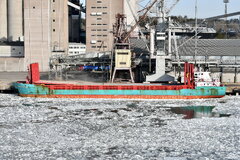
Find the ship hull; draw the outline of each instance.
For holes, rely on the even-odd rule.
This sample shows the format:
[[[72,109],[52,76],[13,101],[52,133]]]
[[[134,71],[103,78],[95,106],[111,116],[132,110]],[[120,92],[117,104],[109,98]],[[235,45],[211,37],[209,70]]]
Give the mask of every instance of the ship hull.
[[[216,98],[220,98],[225,96],[226,91],[226,87],[223,86],[219,87],[210,87],[206,86],[202,87],[196,87],[193,89],[186,86],[161,86],[148,84],[144,85],[125,85],[121,86],[115,85],[91,85],[58,85],[50,84],[52,85],[38,84],[29,84],[23,83],[17,82],[19,83],[14,83],[14,86],[17,90],[20,96],[25,97],[30,97],[53,98],[92,98],[97,99],[95,98],[112,99],[195,99]]]

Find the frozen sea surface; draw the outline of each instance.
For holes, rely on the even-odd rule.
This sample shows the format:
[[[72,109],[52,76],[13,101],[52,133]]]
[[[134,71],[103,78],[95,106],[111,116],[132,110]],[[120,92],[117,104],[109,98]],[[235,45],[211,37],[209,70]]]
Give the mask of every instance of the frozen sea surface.
[[[219,159],[236,160],[240,159],[240,97],[233,97],[227,96],[221,99],[197,100],[110,100],[76,99],[46,99],[24,98],[8,94],[0,94],[0,159],[80,159],[84,160],[99,159],[103,160],[110,159],[133,159],[131,160],[152,159],[174,160],[197,159],[203,160],[212,159]],[[171,112],[171,108],[176,107],[184,107],[187,106],[216,106],[213,110],[215,116],[189,119],[183,119],[184,115]],[[230,117],[220,117],[215,115],[226,114]]]

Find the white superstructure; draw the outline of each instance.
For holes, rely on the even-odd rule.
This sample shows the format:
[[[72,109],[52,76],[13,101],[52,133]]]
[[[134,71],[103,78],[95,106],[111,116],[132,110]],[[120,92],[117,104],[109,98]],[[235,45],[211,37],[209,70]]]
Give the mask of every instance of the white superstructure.
[[[220,82],[218,78],[213,78],[210,76],[210,72],[203,72],[199,71],[201,72],[194,72],[194,79],[196,87],[201,86],[220,86]]]

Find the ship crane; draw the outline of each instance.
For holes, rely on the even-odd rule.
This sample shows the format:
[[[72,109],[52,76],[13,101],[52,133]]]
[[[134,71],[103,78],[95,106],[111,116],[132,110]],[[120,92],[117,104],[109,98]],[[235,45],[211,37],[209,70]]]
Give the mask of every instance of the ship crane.
[[[159,78],[163,76],[169,78],[169,76],[165,74],[165,67],[161,67],[166,65],[165,64],[165,60],[167,57],[165,51],[164,43],[166,38],[165,31],[166,33],[165,17],[166,15],[170,13],[170,12],[180,0],[176,0],[174,4],[166,11],[164,7],[165,7],[165,0],[154,0],[150,5],[142,10],[140,11],[145,11],[143,14],[131,29],[127,32],[124,28],[124,16],[120,15],[117,16],[117,22],[115,26],[115,56],[115,61],[117,61],[116,57],[117,53],[116,52],[120,51],[116,49],[129,49],[130,51],[129,37],[130,39],[131,34],[136,28],[139,24],[140,22],[146,18],[147,14],[154,5],[157,4],[157,12],[158,24],[156,28],[156,33],[154,36],[156,37],[156,41],[155,43],[157,47],[156,54],[156,74],[149,76],[146,77],[146,81],[150,82],[154,81],[158,81],[160,80]],[[113,76],[112,82],[113,81],[115,74],[115,70]],[[128,62],[121,62],[126,64]],[[162,80],[167,80],[165,79],[161,79]]]
[[[132,32],[134,31],[141,21],[145,19],[148,11],[152,8],[157,1],[158,0],[154,0],[154,2],[148,7],[147,8],[145,12],[135,24],[129,31],[126,30],[126,26],[125,19],[126,19],[125,15],[121,14],[118,14],[116,17],[116,22],[114,26],[114,30],[113,33],[115,38],[114,41],[114,55],[112,53],[111,66],[113,66],[113,56],[114,58],[115,56],[115,65],[114,69],[113,74],[110,79],[113,83],[116,78],[116,75],[117,71],[129,71],[131,80],[129,81],[134,82],[134,80],[132,70],[132,55],[130,47],[129,39],[131,35]],[[111,67],[110,76],[112,73],[113,67],[112,69]]]
[[[175,0],[175,1],[171,7],[166,11],[166,15],[170,15],[169,14],[178,3],[180,0]]]
[[[154,0],[154,2],[149,6],[145,8],[146,11],[144,13],[135,24],[135,25],[131,27],[131,29],[126,33],[127,34],[122,37],[122,42],[126,42],[129,38],[131,34],[136,28],[139,24],[139,23],[145,19],[147,14],[149,11],[154,5],[158,0]]]

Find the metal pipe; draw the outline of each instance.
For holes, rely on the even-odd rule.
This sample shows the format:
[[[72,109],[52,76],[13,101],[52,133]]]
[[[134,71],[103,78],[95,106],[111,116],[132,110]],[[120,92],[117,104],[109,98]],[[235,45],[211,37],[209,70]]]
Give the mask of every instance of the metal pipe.
[[[171,43],[172,35],[170,26],[168,28],[168,54],[171,54],[172,52],[171,46],[173,45]],[[171,21],[171,17],[169,17],[169,25],[170,25]]]
[[[73,3],[68,1],[67,3],[69,7],[70,6],[80,11],[81,11],[81,7]]]
[[[150,50],[151,58],[155,57],[154,56],[155,46],[154,48],[155,38],[155,31],[152,27],[150,30]]]
[[[187,62],[185,62],[184,65],[184,85],[186,85],[187,77]]]

